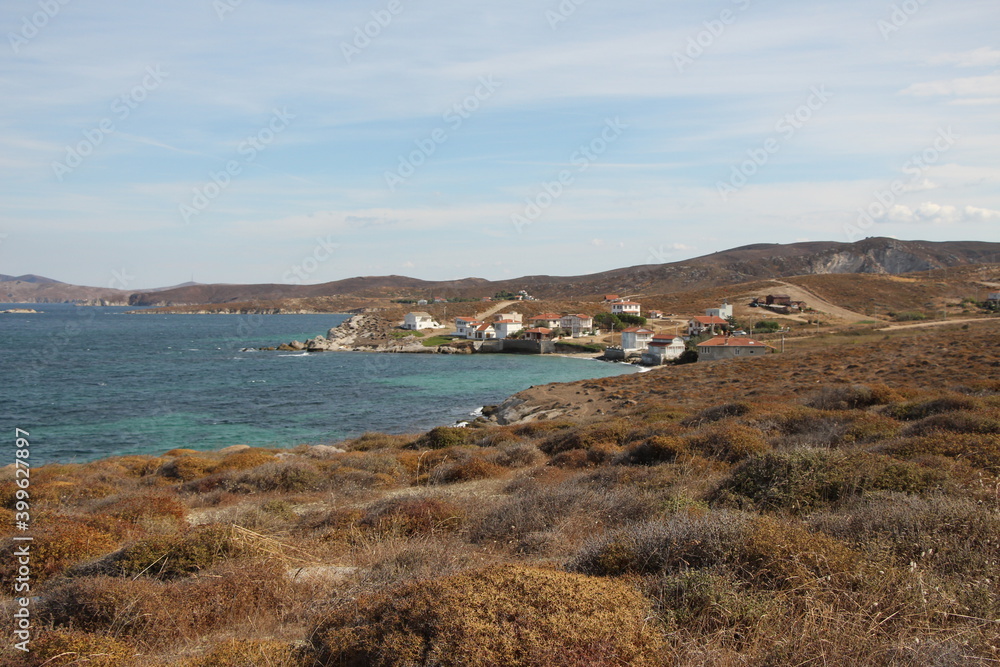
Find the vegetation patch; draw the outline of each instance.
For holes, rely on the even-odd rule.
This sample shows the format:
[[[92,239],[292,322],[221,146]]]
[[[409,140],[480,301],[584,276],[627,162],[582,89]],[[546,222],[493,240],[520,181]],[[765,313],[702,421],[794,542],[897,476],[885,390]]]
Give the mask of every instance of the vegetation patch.
[[[330,616],[314,633],[316,647],[326,664],[391,667],[408,665],[505,665],[509,666],[588,665],[660,665],[661,631],[649,618],[650,605],[636,589],[624,583],[547,570],[506,565],[473,571],[438,579],[404,585],[383,594],[368,596]]]

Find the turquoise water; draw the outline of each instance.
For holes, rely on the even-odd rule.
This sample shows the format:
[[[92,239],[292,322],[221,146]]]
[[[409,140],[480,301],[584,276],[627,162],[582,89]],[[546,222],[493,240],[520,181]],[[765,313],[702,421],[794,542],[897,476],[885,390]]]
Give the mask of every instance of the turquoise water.
[[[320,353],[242,352],[242,348],[274,345],[321,334],[345,318],[333,315],[125,315],[126,308],[84,308],[61,304],[24,305],[44,313],[0,315],[0,413],[12,444],[14,426],[30,431],[34,463],[84,461],[111,455],[161,453],[174,448],[213,449],[235,444],[290,447],[303,443],[330,443],[368,431],[410,433],[466,419],[476,410],[533,385],[633,373],[632,366],[550,356],[488,355],[395,355],[360,353]]]

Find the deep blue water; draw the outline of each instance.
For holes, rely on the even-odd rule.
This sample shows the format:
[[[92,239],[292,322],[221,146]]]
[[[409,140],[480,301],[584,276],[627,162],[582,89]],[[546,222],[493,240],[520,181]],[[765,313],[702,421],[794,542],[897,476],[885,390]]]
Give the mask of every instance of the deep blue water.
[[[161,453],[174,448],[213,449],[235,444],[284,447],[333,442],[371,430],[393,433],[411,433],[465,419],[480,406],[494,403],[529,386],[634,372],[632,366],[550,356],[488,355],[397,355],[354,353],[317,353],[241,352],[241,348],[273,345],[322,334],[345,318],[337,315],[125,315],[126,308],[88,308],[62,304],[0,304],[0,310],[16,307],[34,308],[39,314],[0,314],[0,414],[13,451],[14,426],[30,431],[33,463],[83,461],[111,455]]]

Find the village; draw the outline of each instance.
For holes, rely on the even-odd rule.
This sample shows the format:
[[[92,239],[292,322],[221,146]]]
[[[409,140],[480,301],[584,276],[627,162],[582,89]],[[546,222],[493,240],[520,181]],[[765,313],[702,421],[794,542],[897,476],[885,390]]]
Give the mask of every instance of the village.
[[[529,317],[512,309],[502,312],[487,311],[476,315],[455,317],[452,325],[439,323],[427,311],[408,312],[399,328],[421,337],[427,331],[439,340],[473,341],[477,352],[512,352],[546,354],[567,350],[567,346],[577,346],[579,351],[604,351],[598,358],[650,366],[763,355],[777,351],[774,347],[753,337],[753,332],[737,327],[733,305],[726,302],[715,308],[706,309],[703,315],[681,317],[656,310],[643,311],[642,303],[614,294],[607,294],[602,301],[604,312],[596,314],[544,312]],[[763,297],[755,297],[747,306],[786,315],[807,310],[807,305],[784,294],[769,294]],[[512,301],[535,301],[523,289]],[[445,299],[437,298],[433,302],[443,303]],[[504,309],[513,303],[503,302]]]

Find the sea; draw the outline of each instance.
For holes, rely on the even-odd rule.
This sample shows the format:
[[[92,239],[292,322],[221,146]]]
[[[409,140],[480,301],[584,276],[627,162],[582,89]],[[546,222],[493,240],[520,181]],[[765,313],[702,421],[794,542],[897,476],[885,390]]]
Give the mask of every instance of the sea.
[[[314,353],[253,351],[258,348],[314,337],[345,320],[347,315],[204,315],[128,314],[125,307],[86,307],[67,304],[0,304],[0,310],[23,308],[38,310],[38,314],[0,314],[0,412],[10,443],[6,450],[13,458],[15,427],[29,433],[31,464],[85,462],[110,455],[161,454],[175,448],[210,450],[238,444],[288,448],[301,444],[332,444],[368,431],[411,434],[472,419],[480,410],[530,386],[633,373],[634,366],[601,362],[588,358],[494,354],[456,355],[341,352]]]

